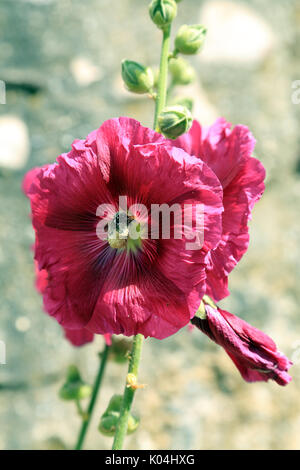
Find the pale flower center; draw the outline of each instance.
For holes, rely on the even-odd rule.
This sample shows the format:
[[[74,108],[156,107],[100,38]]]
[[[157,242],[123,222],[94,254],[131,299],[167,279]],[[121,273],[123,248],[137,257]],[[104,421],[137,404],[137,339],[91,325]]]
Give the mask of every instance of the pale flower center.
[[[117,212],[114,217],[108,224],[108,242],[112,249],[113,248],[119,250],[135,251],[141,247],[140,224],[133,218],[135,217],[129,215],[125,212]]]

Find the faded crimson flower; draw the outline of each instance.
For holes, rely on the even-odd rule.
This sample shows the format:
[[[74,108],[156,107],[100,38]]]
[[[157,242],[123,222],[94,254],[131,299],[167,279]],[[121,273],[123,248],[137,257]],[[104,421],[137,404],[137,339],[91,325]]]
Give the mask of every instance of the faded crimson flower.
[[[191,322],[215,342],[223,347],[238,369],[244,379],[249,382],[274,380],[280,385],[285,385],[289,383],[291,378],[287,372],[292,364],[287,357],[277,350],[276,345],[270,337],[241,319],[228,312],[217,307],[205,304],[205,314],[193,318]]]
[[[184,150],[172,147],[163,137],[132,119],[120,118],[107,121],[84,140],[75,140],[70,153],[59,156],[56,163],[32,170],[24,181],[24,189],[31,202],[32,220],[36,235],[35,256],[39,271],[47,271],[47,284],[43,292],[45,310],[66,329],[86,329],[90,332],[101,334],[112,333],[130,336],[139,333],[161,339],[167,337],[186,325],[194,315],[205,292],[205,273],[207,253],[219,244],[222,228],[222,189],[218,179],[210,168],[198,158],[188,155]],[[123,249],[116,249],[106,240],[99,239],[95,230],[101,217],[95,215],[100,204],[111,204],[115,209],[114,218],[118,217],[119,196],[126,196],[130,205],[140,202],[150,209],[151,204],[181,204],[202,205],[204,220],[204,244],[201,250],[187,250],[185,236],[180,239],[141,239],[133,248],[127,240]],[[151,227],[151,218],[147,221]]]
[[[215,249],[208,252],[206,260],[207,292],[216,302],[229,295],[228,287],[228,276],[248,248],[249,241],[248,224],[254,204],[259,200],[264,190],[265,169],[259,161],[251,156],[255,145],[255,140],[247,127],[238,125],[231,129],[231,124],[220,118],[211,127],[203,127],[195,120],[190,131],[173,142],[174,146],[183,148],[186,152],[199,158],[209,166],[218,177],[223,187],[223,204],[224,208],[222,236],[218,245]]]

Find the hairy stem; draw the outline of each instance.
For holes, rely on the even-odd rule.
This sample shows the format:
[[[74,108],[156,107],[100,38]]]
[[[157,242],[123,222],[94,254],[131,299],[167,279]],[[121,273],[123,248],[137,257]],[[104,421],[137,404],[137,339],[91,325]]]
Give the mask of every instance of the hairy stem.
[[[128,420],[132,404],[136,389],[134,386],[129,384],[127,380],[126,381],[123,397],[122,408],[121,406],[120,416],[116,430],[112,450],[121,450],[127,433],[128,424]],[[141,354],[142,346],[144,338],[143,334],[137,334],[134,338],[131,352],[128,371],[127,379],[129,374],[137,379],[138,370]]]

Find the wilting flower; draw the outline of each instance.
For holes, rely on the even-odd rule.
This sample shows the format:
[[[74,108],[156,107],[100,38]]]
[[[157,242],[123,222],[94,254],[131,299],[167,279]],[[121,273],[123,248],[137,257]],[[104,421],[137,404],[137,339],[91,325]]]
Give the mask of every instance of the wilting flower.
[[[265,170],[261,163],[251,156],[255,145],[255,140],[246,126],[238,125],[231,129],[231,124],[220,118],[210,127],[203,127],[195,120],[190,131],[173,142],[174,146],[183,148],[186,152],[199,158],[203,161],[212,169],[219,179],[223,188],[223,203],[224,207],[223,218],[223,232],[220,242],[216,248],[207,254],[207,267],[206,271],[207,281],[207,294],[217,301],[229,295],[228,286],[228,275],[239,261],[248,248],[249,241],[248,224],[254,204],[259,200],[264,190]]]
[[[244,379],[249,382],[274,380],[280,385],[285,385],[289,383],[291,379],[287,372],[292,364],[283,354],[278,351],[276,345],[270,337],[241,319],[228,312],[217,307],[202,303],[204,310],[192,319],[192,324],[201,330],[215,342],[223,347],[238,369]]]
[[[222,228],[222,189],[217,178],[211,169],[199,159],[192,157],[182,150],[171,146],[162,136],[149,129],[142,127],[137,121],[126,118],[108,120],[98,130],[91,133],[86,140],[75,140],[70,153],[59,156],[56,163],[34,170],[34,178],[30,185],[24,183],[24,189],[31,201],[32,219],[36,235],[35,256],[39,271],[47,270],[47,284],[43,292],[45,310],[67,329],[86,329],[91,332],[100,334],[111,333],[130,335],[140,333],[162,339],[172,334],[187,324],[194,315],[205,291],[205,265],[208,252],[219,244]],[[152,204],[178,204],[183,208],[185,204],[202,206],[204,222],[204,243],[201,249],[187,249],[187,240],[184,234],[181,239],[164,239],[160,233],[157,239],[143,238],[132,241],[128,235],[120,233],[114,240],[110,239],[112,221],[118,229],[118,222],[122,215],[119,211],[119,196],[127,196],[129,206],[141,203],[149,209]],[[97,233],[97,227],[105,215],[98,215],[97,209],[105,203],[115,208],[106,227],[108,239],[100,239]],[[137,214],[127,214],[128,223],[141,224]],[[153,220],[148,217],[149,231]],[[194,211],[192,223],[196,223]]]

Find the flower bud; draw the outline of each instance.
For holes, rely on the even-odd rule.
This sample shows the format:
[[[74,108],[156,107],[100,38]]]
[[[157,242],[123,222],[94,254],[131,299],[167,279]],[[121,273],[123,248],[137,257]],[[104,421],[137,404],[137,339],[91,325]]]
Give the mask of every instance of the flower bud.
[[[137,428],[138,428],[140,421],[139,419],[131,414],[130,413],[128,420],[127,434],[131,434],[134,433]]]
[[[186,61],[182,58],[174,58],[170,60],[169,66],[169,70],[172,76],[172,79],[175,84],[182,85],[187,85],[191,83],[195,80],[195,71],[193,67]]]
[[[153,74],[151,68],[143,66],[143,65],[131,60],[122,60],[122,77],[125,84],[129,91],[136,93],[141,94],[147,93],[153,88],[154,82]]]
[[[123,397],[120,395],[113,395],[106,410],[101,417],[98,429],[101,433],[107,436],[114,436],[120,415],[121,406],[122,406]],[[128,419],[128,423],[127,434],[133,433],[137,428],[139,424],[139,420],[130,413]]]
[[[119,363],[124,363],[128,361],[128,356],[132,347],[132,341],[125,337],[121,337],[113,336],[112,339],[112,343],[110,351],[110,358],[116,362]]]
[[[81,377],[78,368],[73,365],[68,368],[67,378],[65,384],[61,388],[59,392],[60,398],[64,400],[79,400],[90,397],[92,391],[92,387],[84,382]]]
[[[152,0],[149,6],[149,13],[152,20],[160,29],[164,29],[166,27],[172,22],[175,17],[177,13],[177,3],[173,0]]]
[[[180,28],[175,39],[175,50],[183,54],[196,54],[200,50],[203,45],[207,30],[203,25],[184,25],[180,27]]]
[[[192,122],[192,116],[189,110],[183,106],[179,105],[172,106],[166,107],[158,117],[158,122],[161,133],[166,137],[171,139],[175,139],[181,135],[185,133],[190,129]]]

